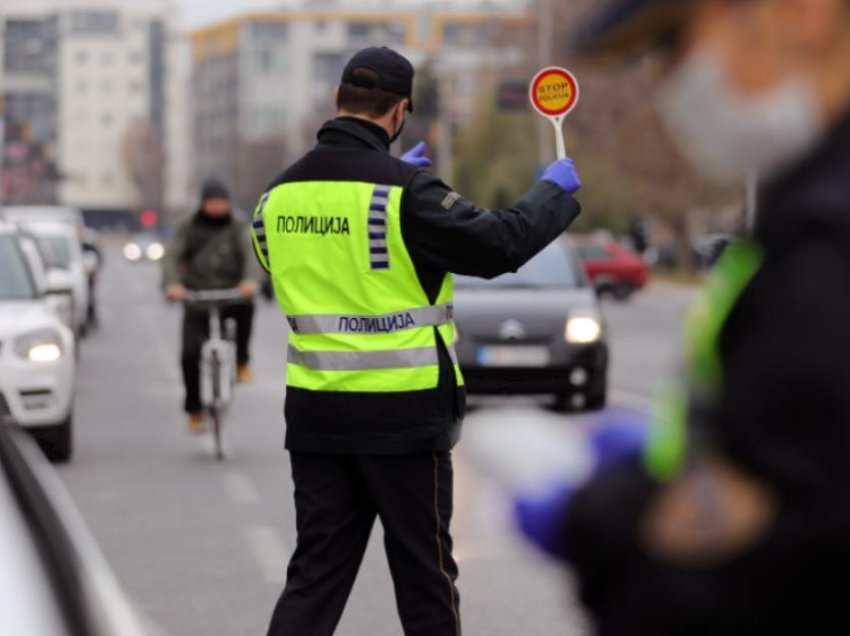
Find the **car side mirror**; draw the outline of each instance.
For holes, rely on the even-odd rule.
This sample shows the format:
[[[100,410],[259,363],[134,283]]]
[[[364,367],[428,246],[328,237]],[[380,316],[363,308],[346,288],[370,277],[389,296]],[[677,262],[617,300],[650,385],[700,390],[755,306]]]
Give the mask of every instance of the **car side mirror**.
[[[53,268],[47,271],[46,282],[46,292],[49,294],[73,294],[73,284],[70,272],[61,269]]]

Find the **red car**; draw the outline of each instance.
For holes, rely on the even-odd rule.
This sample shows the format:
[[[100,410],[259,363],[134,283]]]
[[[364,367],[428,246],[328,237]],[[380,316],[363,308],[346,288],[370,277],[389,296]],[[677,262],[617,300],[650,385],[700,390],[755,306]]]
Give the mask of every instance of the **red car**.
[[[641,257],[612,240],[603,238],[571,236],[576,250],[583,262],[588,276],[599,293],[611,294],[618,299],[625,300],[636,291],[645,287],[648,281],[648,267]]]

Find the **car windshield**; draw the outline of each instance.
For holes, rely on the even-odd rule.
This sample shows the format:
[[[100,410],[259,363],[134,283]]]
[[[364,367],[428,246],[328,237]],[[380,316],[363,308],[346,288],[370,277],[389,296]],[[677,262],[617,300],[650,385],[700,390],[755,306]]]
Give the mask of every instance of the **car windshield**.
[[[504,275],[492,280],[487,280],[459,275],[456,280],[456,285],[460,288],[496,288],[509,289],[513,288],[528,289],[554,289],[575,288],[581,286],[582,280],[567,246],[560,243],[555,243],[547,248],[521,268],[518,272]]]
[[[610,251],[604,247],[600,245],[586,244],[588,245],[580,245],[576,247],[579,254],[583,259],[588,260],[605,261],[613,259]]]
[[[38,237],[39,244],[47,262],[48,267],[52,268],[67,269],[71,266],[71,253],[68,239],[60,235],[44,235]]]
[[[0,236],[0,279],[0,300],[23,300],[35,298],[35,290],[23,255],[18,247],[16,237],[8,236]]]

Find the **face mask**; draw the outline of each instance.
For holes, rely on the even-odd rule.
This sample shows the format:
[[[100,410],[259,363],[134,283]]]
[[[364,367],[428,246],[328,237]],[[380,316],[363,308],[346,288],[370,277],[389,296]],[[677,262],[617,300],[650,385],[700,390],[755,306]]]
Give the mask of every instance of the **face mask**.
[[[747,98],[739,95],[726,84],[726,73],[722,61],[712,54],[698,52],[691,55],[675,72],[658,95],[659,112],[683,153],[708,177],[724,181],[743,180],[752,173],[762,178],[770,177],[799,158],[817,142],[823,129],[812,90],[803,80],[790,81],[760,97]]]
[[[396,132],[392,137],[390,141],[391,144],[399,139],[404,129],[405,125],[405,119],[403,115],[402,116],[401,123],[398,128]]]

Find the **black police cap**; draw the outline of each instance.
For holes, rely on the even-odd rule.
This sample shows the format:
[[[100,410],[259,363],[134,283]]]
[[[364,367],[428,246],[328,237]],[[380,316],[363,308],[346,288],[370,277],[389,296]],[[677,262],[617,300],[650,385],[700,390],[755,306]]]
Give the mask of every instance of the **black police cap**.
[[[626,58],[640,54],[671,40],[679,33],[699,3],[693,0],[606,0],[602,5],[576,32],[573,39],[573,46],[579,53],[590,57],[613,58]]]
[[[408,111],[413,112],[413,106],[412,95],[413,89],[414,67],[407,59],[395,51],[386,47],[370,47],[360,51],[353,56],[344,69],[341,83],[366,88],[377,89],[409,99]],[[373,72],[374,76],[370,78],[364,78],[354,72],[359,69],[367,69]]]

